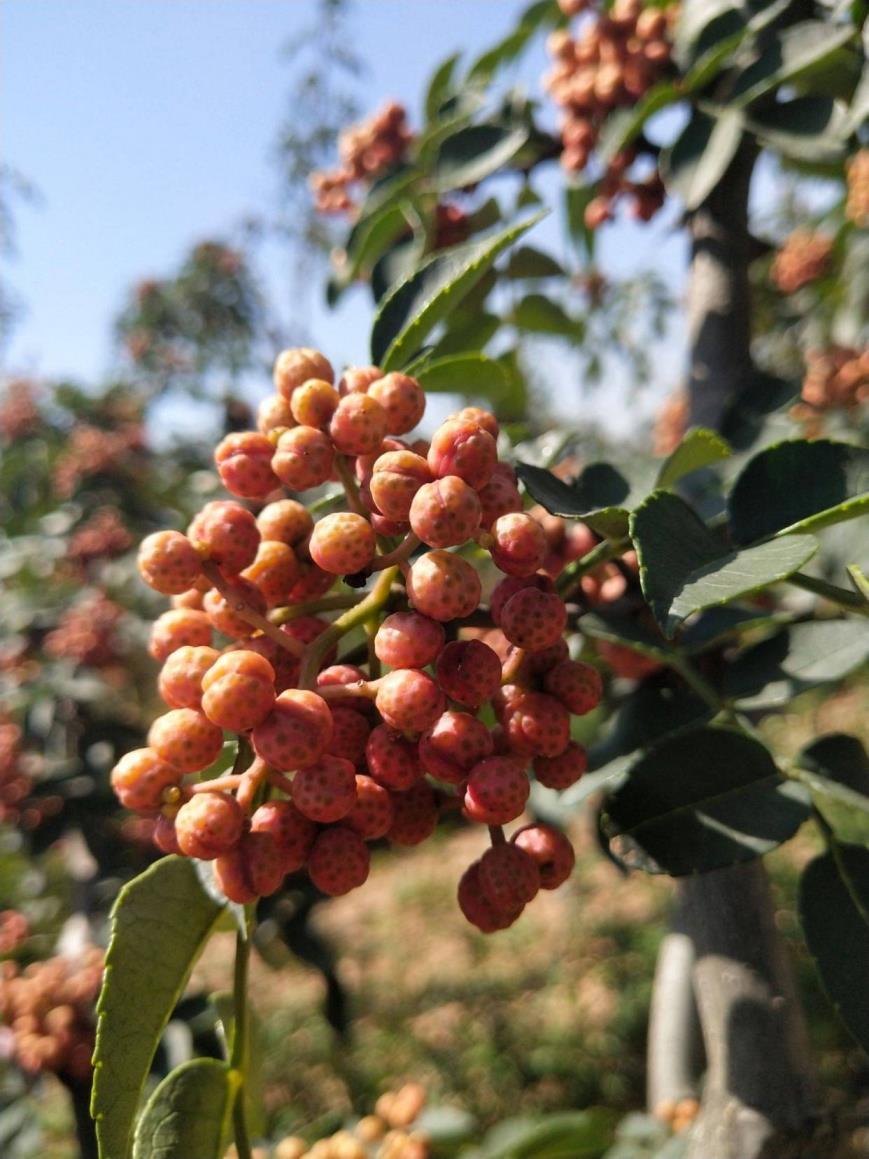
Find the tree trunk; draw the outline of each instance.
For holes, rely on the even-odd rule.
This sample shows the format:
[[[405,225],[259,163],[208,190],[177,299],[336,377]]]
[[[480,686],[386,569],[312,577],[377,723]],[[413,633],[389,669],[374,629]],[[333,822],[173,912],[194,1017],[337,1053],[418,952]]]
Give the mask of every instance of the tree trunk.
[[[776,929],[766,873],[761,860],[679,881],[677,910],[681,936],[690,940],[693,951],[693,987],[707,1060],[702,1106],[689,1142],[688,1159],[758,1159],[777,1138],[802,1134],[815,1115],[815,1090],[804,1022],[784,948]],[[751,380],[748,195],[756,151],[746,143],[710,199],[691,216],[692,253],[688,311],[691,346],[690,379],[690,421],[693,426],[719,427],[727,406]],[[690,1073],[685,994],[675,990],[670,1010],[657,1008],[655,1033],[650,1035],[650,1070],[667,1038],[686,1054],[668,1067],[671,1085]],[[664,1086],[650,1073],[649,1095],[659,1097]]]

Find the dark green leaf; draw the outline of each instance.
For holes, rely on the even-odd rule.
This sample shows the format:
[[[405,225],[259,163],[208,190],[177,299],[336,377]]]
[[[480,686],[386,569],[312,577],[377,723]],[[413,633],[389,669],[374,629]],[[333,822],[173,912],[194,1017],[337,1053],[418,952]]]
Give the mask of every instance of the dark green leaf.
[[[667,735],[709,721],[715,711],[694,693],[683,685],[664,684],[656,680],[642,682],[620,706],[611,720],[605,737],[589,749],[589,769],[598,769],[619,757],[649,747]]]
[[[489,1131],[477,1153],[477,1159],[601,1159],[612,1141],[615,1122],[615,1114],[595,1107],[589,1110],[548,1115],[541,1119],[526,1118],[506,1120]]]
[[[869,508],[869,451],[853,445],[818,439],[782,442],[761,452],[751,459],[736,480],[728,502],[733,536],[738,543],[749,543],[774,535],[784,535],[818,529],[860,515]]]
[[[164,1078],[150,1097],[136,1128],[133,1152],[134,1159],[220,1159],[226,1147],[233,1102],[240,1080],[225,1064],[214,1059],[200,1058],[183,1064]]]
[[[668,457],[661,466],[656,483],[657,488],[668,489],[685,476],[694,471],[731,456],[732,451],[726,441],[713,431],[703,428],[697,428],[688,432],[680,444]]]
[[[745,30],[745,21],[742,5],[738,0],[682,0],[675,31],[674,56],[681,68],[685,69],[696,60],[698,56],[719,42]]]
[[[508,277],[512,279],[525,279],[555,277],[563,277],[565,272],[562,266],[548,254],[530,246],[520,246],[512,251],[505,270]]]
[[[609,463],[590,463],[575,480],[568,484],[558,478],[551,472],[527,463],[517,463],[517,473],[533,498],[553,514],[582,519],[599,534],[608,537],[619,537],[627,534],[629,510],[647,493],[654,472],[643,465],[633,468],[635,476],[630,480]]]
[[[511,323],[519,329],[533,333],[565,337],[573,341],[581,339],[584,329],[584,321],[570,317],[558,302],[542,294],[528,294],[518,302],[509,319]]]
[[[630,534],[638,554],[643,592],[664,632],[671,636],[682,621],[693,612],[728,602],[785,578],[800,568],[817,551],[817,541],[810,536],[795,536],[739,551],[729,551],[684,501],[670,493],[657,491],[635,510],[630,520]]]
[[[126,1159],[130,1152],[133,1120],[158,1042],[199,954],[223,909],[203,891],[190,858],[168,857],[160,860],[121,890],[112,912],[111,938],[106,958],[106,970],[98,1004],[92,1108],[103,1159]]]
[[[598,192],[595,185],[570,184],[565,187],[565,210],[568,233],[577,251],[588,259],[593,258],[595,246],[595,231],[588,227],[585,220],[585,212],[588,205]]]
[[[740,702],[743,708],[767,708],[787,703],[802,692],[817,685],[839,680],[869,659],[869,621],[829,620],[795,624],[774,636],[751,647],[737,657],[726,669],[723,689],[726,696]]]
[[[735,450],[744,451],[759,442],[764,443],[776,441],[774,433],[780,426],[792,429],[789,420],[781,414],[782,410],[795,400],[799,393],[799,385],[755,371],[750,380],[727,409],[721,424],[721,432]]]
[[[512,159],[528,138],[528,128],[524,126],[507,127],[493,124],[479,124],[461,128],[442,142],[433,168],[433,180],[438,191],[442,193],[476,184],[505,166]]]
[[[809,950],[816,963],[823,986],[846,1026],[865,1052],[869,1053],[869,1004],[865,1001],[869,987],[869,849],[837,843],[832,850],[810,862],[802,874],[799,891],[799,910],[803,930]]]
[[[533,28],[520,26],[480,56],[471,67],[467,75],[467,82],[471,84],[484,85],[488,84],[499,69],[515,60],[527,45],[533,32]]]
[[[429,83],[424,100],[424,107],[426,123],[436,120],[444,103],[452,92],[456,68],[461,54],[455,53],[445,59],[437,68],[433,74]]]
[[[684,99],[684,92],[670,81],[664,81],[654,85],[631,109],[617,110],[607,117],[598,144],[598,148],[602,160],[607,162],[633,142],[641,132],[647,120],[663,108]]]
[[[856,37],[852,27],[819,20],[807,20],[783,29],[770,41],[759,57],[749,65],[736,79],[729,99],[742,107],[783,85],[805,79],[817,70],[824,68],[841,48]]]
[[[445,333],[431,350],[430,359],[464,353],[469,350],[482,350],[498,331],[502,322],[499,317],[482,309],[475,311],[466,308],[451,317]]]
[[[795,759],[794,775],[809,788],[816,803],[835,832],[843,840],[849,840],[859,844],[869,844],[869,756],[858,737],[837,733],[820,737],[801,751]]]
[[[672,659],[674,652],[672,647],[653,626],[649,627],[640,622],[633,616],[621,616],[599,612],[585,615],[582,620],[582,633],[588,637],[626,646],[646,657],[667,664]]]
[[[791,837],[808,814],[804,790],[781,777],[766,747],[740,732],[707,726],[668,737],[633,765],[624,783],[611,795],[606,806],[604,823],[611,840],[618,840],[622,858],[631,847],[636,847],[662,871],[677,876],[712,870],[761,856]]]
[[[471,353],[433,360],[414,370],[415,376],[427,392],[440,393],[444,392],[484,398],[497,397],[504,390],[505,376],[502,366],[495,360],[484,355]]]
[[[398,239],[409,233],[411,229],[406,202],[399,200],[360,220],[355,227],[347,243],[347,256],[339,271],[343,282],[348,285],[362,273],[369,270]]]
[[[763,145],[789,159],[819,163],[836,163],[845,156],[848,133],[847,117],[841,106],[828,97],[806,96],[777,103],[753,113],[747,124]]]
[[[662,175],[669,192],[679,197],[688,211],[698,208],[714,190],[734,159],[742,139],[744,124],[741,111],[727,107],[714,117],[695,109],[690,121],[671,148],[661,155]]]
[[[386,371],[401,369],[419,349],[434,326],[448,316],[484,275],[503,252],[546,215],[538,213],[490,237],[444,251],[431,258],[406,280],[390,292],[381,305],[375,318],[371,339],[372,360]]]

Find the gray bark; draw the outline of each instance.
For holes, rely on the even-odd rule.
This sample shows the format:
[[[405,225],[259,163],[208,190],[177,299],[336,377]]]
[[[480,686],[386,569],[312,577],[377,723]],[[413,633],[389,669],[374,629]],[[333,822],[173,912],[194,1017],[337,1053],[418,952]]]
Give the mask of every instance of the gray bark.
[[[804,1022],[787,957],[775,926],[765,867],[760,861],[679,881],[678,908],[680,929],[693,948],[693,986],[707,1061],[701,1110],[689,1142],[688,1159],[759,1159],[777,1139],[806,1135],[816,1110],[815,1088]],[[746,144],[709,200],[691,217],[692,253],[688,311],[691,345],[690,388],[690,424],[718,428],[728,405],[751,378],[748,195],[755,155],[753,147]],[[691,1040],[686,1033],[688,1000],[671,982],[671,1005],[657,1007],[655,1033],[650,1038],[650,1065],[660,1065],[661,1044],[669,1039],[682,1056],[668,1063],[671,1086],[690,1074]],[[660,1078],[650,1074],[649,1096],[664,1090]]]

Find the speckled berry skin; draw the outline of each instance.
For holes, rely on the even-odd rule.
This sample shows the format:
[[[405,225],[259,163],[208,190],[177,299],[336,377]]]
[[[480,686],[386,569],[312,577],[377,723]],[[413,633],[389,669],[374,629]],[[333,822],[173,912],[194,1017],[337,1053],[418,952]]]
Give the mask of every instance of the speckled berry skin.
[[[477,493],[481,509],[480,526],[487,531],[498,518],[510,513],[521,512],[523,508],[522,498],[515,483],[496,472],[485,486],[479,489]]]
[[[367,396],[377,401],[385,411],[387,433],[391,435],[400,435],[408,433],[416,427],[423,417],[426,405],[425,394],[416,379],[404,374],[392,372],[377,379],[368,386]]]
[[[507,602],[514,594],[527,588],[531,588],[548,593],[555,593],[555,585],[548,576],[539,574],[528,577],[517,577],[509,576],[499,582],[492,591],[489,602],[490,614],[493,622],[496,626],[500,626],[502,611]]]
[[[465,640],[448,643],[438,657],[435,668],[437,680],[448,697],[468,707],[477,708],[494,695],[501,682],[501,663],[497,655],[488,645],[478,640]]]
[[[432,438],[427,458],[430,469],[435,477],[458,476],[475,489],[483,487],[491,477],[497,461],[497,446],[494,438],[478,424],[470,420],[453,419],[446,422],[437,430]]]
[[[265,497],[280,484],[272,469],[271,462],[274,449],[269,439],[262,433],[250,431],[229,433],[217,446],[214,453],[214,459],[221,481],[228,491],[241,498],[259,499]]]
[[[257,408],[257,428],[260,434],[268,434],[274,430],[282,428],[290,428],[295,425],[291,410],[289,401],[281,395],[276,394],[265,397]]]
[[[158,679],[158,689],[163,700],[172,708],[200,708],[202,697],[201,682],[206,673],[219,657],[218,650],[208,646],[191,646],[187,645],[176,650],[166,659]]]
[[[245,650],[224,654],[206,674],[203,680],[202,711],[210,720],[221,728],[236,732],[246,732],[264,720],[274,705],[276,671],[267,659],[256,652]]]
[[[304,866],[318,831],[315,823],[301,813],[290,800],[272,800],[264,803],[255,810],[251,818],[250,828],[252,833],[259,832],[269,834],[275,842],[281,855],[283,874],[296,872]]]
[[[177,650],[186,646],[197,647],[210,646],[212,641],[212,626],[206,613],[195,609],[177,608],[168,611],[159,616],[152,626],[149,643],[149,652],[153,658],[162,663]]]
[[[374,641],[375,654],[381,662],[395,668],[423,668],[433,663],[443,649],[446,635],[441,624],[415,612],[396,612],[386,617],[378,629]]]
[[[413,497],[409,513],[409,522],[414,533],[427,545],[437,548],[444,548],[461,545],[473,536],[480,524],[481,510],[476,491],[457,476],[447,476],[422,486]]]
[[[291,402],[291,412],[296,424],[314,427],[321,430],[326,430],[339,401],[339,394],[331,384],[323,379],[310,379],[294,390]]]
[[[571,876],[575,863],[575,854],[571,843],[564,834],[550,826],[539,824],[524,827],[516,832],[511,839],[514,844],[532,857],[537,864],[540,874],[541,889],[555,890]]]
[[[235,847],[215,860],[214,870],[217,883],[228,899],[242,905],[251,904],[261,897],[269,896],[279,889],[285,875],[281,854],[275,841],[269,834],[251,831],[243,835]]]
[[[341,396],[355,392],[366,393],[372,383],[383,376],[383,372],[379,367],[373,366],[347,367],[340,379],[338,389]]]
[[[213,860],[233,848],[241,838],[244,827],[244,813],[235,798],[225,793],[206,791],[194,795],[180,807],[175,819],[175,830],[180,849],[185,855],[205,860]]]
[[[537,781],[546,787],[560,791],[568,788],[579,781],[587,769],[588,761],[585,749],[577,743],[571,741],[562,752],[553,757],[536,756],[533,761],[533,768]]]
[[[491,732],[483,722],[467,713],[449,710],[442,714],[432,727],[421,735],[419,746],[419,759],[424,772],[438,780],[457,785],[465,780],[473,766],[493,754],[494,744]]]
[[[336,450],[346,455],[364,455],[371,454],[378,450],[387,432],[387,414],[376,400],[361,392],[352,392],[342,398],[330,421],[329,433]]]
[[[502,825],[514,820],[523,812],[530,790],[529,781],[521,766],[512,757],[492,756],[475,765],[469,775],[464,801],[466,811],[473,820],[489,825]]]
[[[457,893],[458,904],[465,918],[481,932],[487,934],[508,928],[521,914],[521,906],[508,913],[499,912],[483,890],[480,881],[480,864],[478,860],[468,867],[460,880]]]
[[[452,420],[460,422],[468,422],[480,427],[491,435],[493,439],[497,439],[499,434],[499,425],[494,413],[481,407],[471,405],[464,408],[448,417]],[[505,463],[499,466],[507,466]]]
[[[501,609],[499,626],[509,641],[518,647],[532,651],[544,649],[554,644],[563,634],[567,621],[566,604],[557,594],[539,591],[535,588],[525,588],[511,596]]]
[[[366,680],[366,674],[357,666],[345,664],[332,664],[321,670],[317,677],[317,688],[338,687],[344,685],[355,685]],[[366,715],[372,707],[370,701],[364,698],[351,695],[340,705]]]
[[[399,731],[419,733],[431,727],[445,709],[445,698],[439,686],[430,676],[416,669],[396,669],[383,677],[376,693],[376,707],[387,725]]]
[[[368,775],[356,775],[356,802],[343,823],[356,831],[366,842],[385,837],[394,821],[393,798],[388,790]]]
[[[183,776],[182,772],[162,759],[151,748],[140,748],[124,755],[113,768],[110,777],[112,787],[122,805],[134,812],[149,814],[157,812],[163,803],[163,794],[166,789],[179,785]]]
[[[502,515],[492,524],[491,531],[494,541],[490,549],[493,561],[499,569],[509,575],[523,577],[531,576],[543,565],[547,550],[545,535],[539,523],[529,515],[521,511]]]
[[[370,775],[385,787],[398,791],[405,791],[418,781],[422,775],[418,757],[417,744],[382,724],[373,728],[366,745],[366,759]]]
[[[288,594],[287,604],[295,604],[316,599],[324,595],[333,587],[336,577],[332,574],[324,571],[312,563],[303,563],[300,568],[300,576]]]
[[[540,871],[536,861],[527,853],[512,842],[492,846],[479,860],[479,884],[483,893],[499,913],[509,913],[533,900],[541,888]]]
[[[344,826],[335,826],[320,833],[315,842],[308,859],[308,873],[313,884],[324,893],[330,896],[341,896],[362,885],[367,879],[370,868],[370,853],[362,837],[352,829]]]
[[[314,523],[313,518],[303,504],[294,499],[281,499],[268,504],[261,510],[256,518],[256,525],[263,540],[282,542],[293,548],[309,536],[313,529]]]
[[[353,708],[333,703],[331,707],[333,723],[332,734],[327,751],[332,755],[342,757],[357,766],[363,759],[368,738],[371,730],[366,716]]]
[[[309,426],[298,426],[282,433],[275,448],[272,460],[272,468],[281,482],[293,491],[302,491],[322,485],[331,477],[334,465],[334,449],[332,441],[324,432]]]
[[[570,717],[568,711],[557,699],[546,694],[519,689],[517,695],[506,705],[501,717],[501,722],[511,750],[520,755],[554,757],[562,753],[567,746],[570,734]]]
[[[420,844],[429,838],[436,828],[439,813],[436,796],[430,785],[425,780],[419,780],[407,790],[392,793],[393,818],[392,823],[386,835],[390,843],[402,846],[412,846]]]
[[[342,758],[324,754],[319,760],[302,768],[296,773],[292,785],[292,800],[298,811],[313,821],[325,823],[338,821],[349,813],[356,801],[356,784],[353,764]]]
[[[253,562],[261,538],[253,514],[237,503],[227,500],[208,502],[193,520],[188,529],[188,537],[208,559],[218,564],[222,572],[228,576],[237,574]]]
[[[552,668],[570,657],[567,641],[561,636],[554,644],[547,648],[536,651],[525,651],[510,645],[504,661],[504,672],[510,673],[515,682],[527,684],[536,682]]]
[[[293,392],[307,380],[315,378],[323,379],[329,383],[334,382],[334,371],[329,361],[319,351],[309,348],[289,348],[279,354],[273,366],[273,380],[276,391],[288,401],[292,399]]]
[[[194,546],[182,532],[168,530],[156,532],[146,537],[141,543],[138,554],[138,570],[144,581],[154,590],[164,595],[180,594],[190,588],[201,574],[201,560]]]
[[[547,692],[558,698],[574,715],[584,715],[598,706],[602,696],[602,679],[599,672],[593,666],[577,661],[565,660],[550,668],[544,677],[544,686]]]
[[[334,575],[352,575],[367,568],[373,561],[376,549],[376,537],[370,523],[364,517],[352,512],[339,512],[324,516],[315,526],[309,544],[311,558],[317,566]]]
[[[255,561],[242,573],[242,577],[255,585],[263,596],[269,608],[286,605],[287,594],[299,577],[300,570],[298,561],[292,548],[286,544],[276,541],[263,540],[260,544]]]
[[[388,519],[401,522],[408,519],[413,498],[422,486],[432,481],[432,475],[425,458],[408,450],[394,450],[383,453],[375,460],[369,483],[371,497],[379,512]]]
[[[278,696],[268,716],[252,731],[252,742],[257,755],[277,769],[288,771],[313,763],[325,752],[331,738],[332,716],[327,703],[315,693],[307,690],[288,689]]]
[[[215,761],[221,750],[223,742],[223,731],[200,712],[191,708],[178,708],[158,717],[152,724],[148,734],[148,745],[164,760],[184,773],[198,772],[207,768]]]
[[[229,582],[229,600],[215,588],[206,593],[203,603],[204,610],[213,628],[233,639],[244,639],[257,630],[243,613],[242,609],[250,608],[262,615],[267,611],[266,598],[253,583],[239,576]]]
[[[456,555],[444,550],[434,550],[423,554],[412,563],[406,579],[407,592],[413,608],[420,613],[440,622],[465,618],[480,605],[481,585],[477,571],[470,563]]]

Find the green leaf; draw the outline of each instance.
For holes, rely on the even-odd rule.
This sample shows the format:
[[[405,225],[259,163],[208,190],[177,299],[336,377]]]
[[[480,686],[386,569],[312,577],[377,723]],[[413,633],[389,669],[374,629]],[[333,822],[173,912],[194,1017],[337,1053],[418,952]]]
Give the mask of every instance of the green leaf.
[[[529,131],[525,125],[510,127],[493,124],[478,124],[461,128],[442,142],[433,168],[433,180],[438,191],[442,193],[476,184],[505,166],[515,155],[528,139]]]
[[[664,739],[631,767],[627,779],[611,796],[605,805],[604,828],[611,840],[620,842],[619,856],[625,858],[625,849],[638,849],[645,858],[651,858],[660,871],[679,876],[712,870],[759,857],[791,837],[808,815],[804,789],[781,777],[767,749],[755,739],[728,729],[705,726]]]
[[[577,252],[591,260],[594,254],[596,233],[588,227],[585,221],[585,209],[598,192],[595,184],[570,184],[565,187],[565,212],[568,234]]]
[[[241,1077],[232,1073],[226,1064],[210,1058],[199,1058],[181,1065],[163,1079],[151,1096],[136,1127],[133,1150],[134,1159],[220,1159],[226,1146],[233,1103]]]
[[[467,80],[468,84],[487,85],[499,69],[515,60],[527,45],[533,32],[533,28],[525,28],[520,26],[497,43],[478,58],[468,71]]]
[[[574,481],[566,483],[551,472],[531,464],[516,463],[517,473],[531,496],[551,513],[570,518],[580,518],[601,536],[617,538],[627,534],[629,511],[647,493],[652,477],[652,469],[642,465],[635,467],[633,477],[629,479],[610,463],[590,463]]]
[[[479,1150],[475,1154],[478,1159],[601,1159],[613,1140],[616,1115],[599,1107],[587,1110],[548,1115],[541,1119],[525,1118],[509,1119],[498,1124],[487,1133]]]
[[[197,957],[223,909],[204,893],[190,859],[166,856],[123,888],[113,908],[104,980],[97,1007],[97,1024],[92,1105],[102,1159],[127,1159],[130,1153],[132,1127],[138,1103],[162,1032],[184,988]]]
[[[548,254],[530,246],[519,246],[511,252],[505,271],[506,275],[513,280],[555,277],[562,277],[566,274],[562,265]]]
[[[616,110],[607,117],[598,144],[598,149],[602,161],[607,162],[633,142],[641,132],[647,120],[663,108],[684,99],[685,93],[670,81],[659,83],[647,91],[643,97],[630,109]]]
[[[805,96],[777,103],[753,113],[746,124],[763,145],[790,160],[827,164],[834,164],[842,160],[846,152],[848,135],[847,116],[842,107],[829,97]]]
[[[785,441],[762,451],[751,459],[735,481],[728,503],[733,536],[738,543],[749,543],[774,535],[790,535],[796,532],[813,531],[863,514],[869,507],[869,450],[848,444],[819,439]]]
[[[743,389],[739,391],[725,412],[721,425],[721,433],[736,451],[746,451],[759,442],[765,444],[776,441],[783,437],[785,432],[792,429],[790,422],[781,412],[799,396],[800,388],[798,384],[765,374],[755,369]],[[783,432],[776,437],[774,432],[780,428]]]
[[[781,86],[805,79],[815,72],[826,67],[834,58],[839,49],[856,38],[853,26],[835,24],[830,21],[807,20],[783,29],[771,40],[759,56],[735,80],[729,100],[743,107]]]
[[[458,52],[449,56],[437,67],[432,76],[425,94],[424,103],[425,118],[428,123],[436,120],[443,105],[452,92],[456,68],[462,54]]]
[[[795,759],[792,775],[801,781],[811,792],[815,803],[840,839],[863,845],[869,844],[869,755],[858,738],[846,734],[836,733],[822,736],[802,750]]]
[[[501,319],[496,315],[483,310],[473,311],[466,308],[451,317],[443,337],[432,347],[429,360],[452,355],[462,355],[469,350],[482,350],[500,329]]]
[[[847,1028],[865,1052],[869,1053],[869,1004],[865,1001],[869,987],[869,850],[857,846],[837,843],[832,850],[816,858],[804,870],[799,885],[799,912],[806,943],[815,962],[824,988]]]
[[[662,175],[669,192],[681,198],[686,209],[690,211],[698,208],[714,190],[732,162],[742,141],[744,122],[741,111],[727,107],[713,117],[695,110],[690,121],[670,149],[666,150],[661,157]]]
[[[455,393],[467,396],[494,397],[504,390],[505,382],[504,370],[497,361],[482,354],[470,353],[433,360],[415,369],[415,376],[428,393]]]
[[[651,746],[669,734],[710,721],[715,711],[693,692],[683,685],[662,684],[658,681],[642,682],[623,702],[611,719],[605,737],[589,748],[589,769],[596,769],[609,763],[617,758]]]
[[[836,682],[869,660],[869,621],[828,620],[795,624],[772,637],[750,647],[729,664],[725,672],[723,690],[728,699],[737,700],[744,709],[770,708],[787,703],[802,692],[823,683]]]
[[[509,317],[509,321],[519,329],[533,333],[565,337],[573,341],[580,340],[584,331],[584,321],[570,317],[558,302],[542,294],[528,294],[519,301]]]
[[[863,596],[864,600],[869,601],[869,579],[858,564],[849,564],[846,569],[850,581],[856,593]]]
[[[675,30],[674,56],[681,69],[685,69],[703,53],[719,42],[745,30],[745,22],[742,6],[737,0],[682,0]]]
[[[710,430],[703,428],[697,428],[688,432],[680,444],[668,457],[661,466],[655,488],[668,489],[685,476],[694,471],[726,458],[732,454],[730,446],[721,436]]]
[[[809,536],[796,536],[739,551],[730,551],[706,526],[687,503],[669,492],[656,491],[633,512],[630,521],[630,534],[638,554],[641,583],[645,597],[666,635],[672,635],[684,619],[693,612],[728,602],[783,579],[799,569],[817,550],[817,541]]]
[[[646,657],[667,665],[672,659],[674,654],[673,647],[652,627],[647,627],[633,616],[620,616],[600,612],[586,614],[582,619],[582,634],[593,639],[597,639],[625,646]]]
[[[375,317],[371,340],[372,361],[387,371],[400,369],[419,349],[435,325],[449,315],[491,267],[503,252],[544,217],[546,213],[540,212],[487,238],[441,252],[428,260],[405,281],[394,288],[384,299]]]

